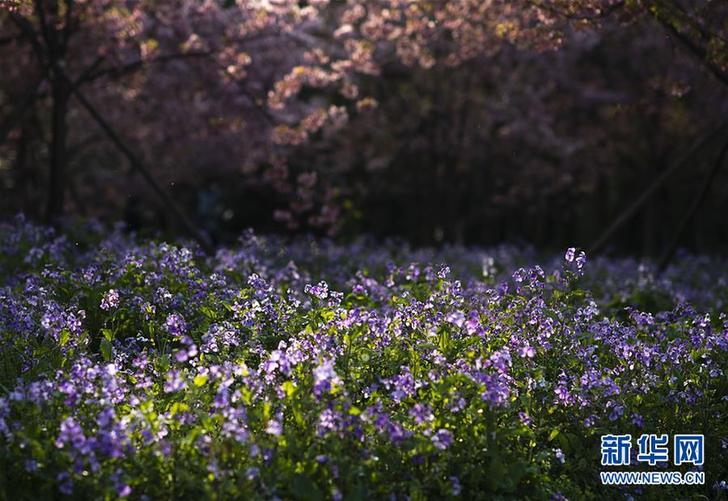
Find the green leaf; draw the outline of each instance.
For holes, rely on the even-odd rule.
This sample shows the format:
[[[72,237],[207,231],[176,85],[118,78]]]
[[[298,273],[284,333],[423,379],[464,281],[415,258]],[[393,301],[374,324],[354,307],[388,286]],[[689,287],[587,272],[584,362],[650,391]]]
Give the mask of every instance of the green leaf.
[[[112,343],[107,339],[105,338],[101,340],[100,347],[101,353],[105,361],[110,361],[112,357]]]
[[[60,346],[65,346],[70,338],[70,333],[67,329],[63,329],[60,334],[59,341]]]
[[[157,362],[160,369],[161,370],[166,372],[169,368],[170,367],[170,363],[169,356],[166,354],[158,358],[158,362]]]
[[[110,342],[112,341],[114,336],[112,331],[109,329],[102,329],[102,334],[105,339]]]
[[[287,397],[291,397],[295,392],[296,386],[295,388],[295,384],[291,381],[285,381],[282,386],[282,388],[285,393]]]
[[[308,475],[302,474],[296,474],[293,478],[292,485],[297,498],[305,500],[318,500],[324,498],[323,494]]]
[[[176,402],[171,406],[170,411],[170,416],[173,416],[179,413],[185,412],[189,410],[189,406],[186,404],[182,402]]]

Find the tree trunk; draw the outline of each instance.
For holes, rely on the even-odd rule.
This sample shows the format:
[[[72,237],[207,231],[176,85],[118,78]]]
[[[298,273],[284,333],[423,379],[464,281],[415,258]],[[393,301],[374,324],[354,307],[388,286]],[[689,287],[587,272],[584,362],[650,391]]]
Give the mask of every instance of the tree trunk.
[[[46,220],[50,223],[63,215],[66,178],[67,140],[67,118],[69,95],[69,91],[67,83],[64,78],[58,77],[54,79],[52,90],[52,133],[50,153],[48,191],[48,195],[46,211]]]

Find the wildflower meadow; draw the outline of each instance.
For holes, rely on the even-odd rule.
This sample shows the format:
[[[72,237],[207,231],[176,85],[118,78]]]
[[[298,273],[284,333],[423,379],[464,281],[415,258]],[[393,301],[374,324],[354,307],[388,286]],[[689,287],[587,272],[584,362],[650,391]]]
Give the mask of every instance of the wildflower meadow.
[[[589,258],[573,247],[554,257],[515,247],[418,249],[395,243],[374,245],[363,240],[344,245],[313,238],[280,239],[244,233],[236,244],[206,256],[194,243],[138,239],[119,230],[108,232],[89,222],[59,232],[15,218],[0,227],[0,489],[10,499],[591,499],[644,497],[655,499],[725,499],[728,474],[728,315],[728,268],[723,260],[682,256],[661,276],[646,262]],[[613,433],[704,433],[705,465],[679,468],[706,472],[702,486],[605,486],[600,484],[600,436]]]
[[[0,501],[90,500],[189,501],[661,500],[728,501],[728,0],[0,0]]]

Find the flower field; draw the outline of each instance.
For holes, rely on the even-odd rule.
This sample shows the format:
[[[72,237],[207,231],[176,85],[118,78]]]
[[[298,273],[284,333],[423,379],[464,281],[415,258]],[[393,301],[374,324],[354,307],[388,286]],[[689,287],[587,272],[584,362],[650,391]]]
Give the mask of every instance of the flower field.
[[[237,244],[206,257],[195,245],[142,240],[86,224],[60,233],[16,219],[0,226],[0,490],[7,499],[49,499],[66,496],[78,499],[368,499],[437,499],[441,498],[526,499],[678,498],[727,499],[728,466],[728,263],[709,257],[682,256],[661,276],[648,263],[600,258],[588,262],[582,252],[569,248],[555,257],[517,248],[414,250],[397,243],[375,245],[362,240],[346,245],[304,238],[288,241],[245,233]],[[705,434],[705,463],[703,467],[706,477],[704,486],[607,487],[599,484],[601,434],[690,433]]]

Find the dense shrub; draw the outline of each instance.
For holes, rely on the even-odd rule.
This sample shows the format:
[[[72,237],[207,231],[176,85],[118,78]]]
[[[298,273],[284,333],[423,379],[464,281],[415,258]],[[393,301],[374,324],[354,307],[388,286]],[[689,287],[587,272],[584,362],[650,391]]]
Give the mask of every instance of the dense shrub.
[[[150,241],[141,243],[117,230],[108,235],[93,226],[74,228],[62,236],[19,219],[0,228],[2,286],[0,293],[0,490],[5,498],[48,498],[60,494],[81,498],[350,498],[546,498],[597,499],[608,495],[653,497],[723,497],[728,461],[728,336],[726,262],[707,258],[684,258],[658,279],[647,264],[602,259],[585,266],[585,255],[569,248],[564,258],[552,259],[512,248],[419,250],[361,242],[345,246],[314,240],[281,241],[245,234],[237,245],[207,258],[194,247]],[[599,485],[599,438],[602,433],[704,433],[706,437],[706,486],[619,489]]]

